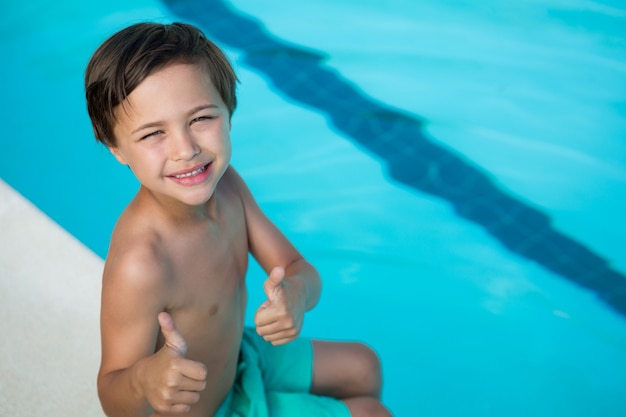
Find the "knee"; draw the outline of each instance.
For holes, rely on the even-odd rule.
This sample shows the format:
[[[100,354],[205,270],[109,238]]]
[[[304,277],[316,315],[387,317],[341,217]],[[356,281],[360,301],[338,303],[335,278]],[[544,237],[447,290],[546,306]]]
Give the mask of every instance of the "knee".
[[[382,386],[382,376],[381,363],[379,358],[375,351],[367,345],[360,343],[355,343],[352,348],[353,352],[350,360],[354,362],[353,368],[355,371],[352,383],[359,387],[360,394],[376,398],[380,398]]]

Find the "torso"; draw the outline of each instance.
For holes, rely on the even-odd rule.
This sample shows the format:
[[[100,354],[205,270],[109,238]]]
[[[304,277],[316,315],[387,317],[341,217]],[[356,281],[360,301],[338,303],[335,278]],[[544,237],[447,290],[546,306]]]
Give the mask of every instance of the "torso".
[[[178,329],[185,338],[188,346],[187,358],[204,363],[208,368],[207,386],[201,395],[201,399],[187,415],[191,417],[213,415],[230,389],[234,380],[243,329],[247,296],[245,280],[248,258],[248,243],[242,201],[225,174],[213,197],[219,202],[213,218],[185,225],[141,219],[140,223],[150,228],[149,235],[153,236],[151,244],[168,266],[168,278],[164,308],[172,317]],[[159,332],[155,352],[161,348],[164,342]],[[133,221],[132,209],[125,221]]]

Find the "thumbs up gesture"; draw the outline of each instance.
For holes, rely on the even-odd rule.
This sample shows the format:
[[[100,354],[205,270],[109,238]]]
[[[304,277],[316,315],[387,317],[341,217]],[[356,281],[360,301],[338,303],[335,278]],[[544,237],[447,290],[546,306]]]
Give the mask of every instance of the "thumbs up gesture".
[[[200,392],[206,388],[207,367],[202,363],[184,358],[187,352],[187,344],[182,334],[178,331],[172,318],[168,313],[162,312],[157,316],[165,342],[164,346],[149,359],[149,363],[143,369],[141,381],[145,396],[152,407],[160,414],[179,414],[189,412],[192,405],[198,402],[200,398]]]
[[[262,304],[257,311],[254,319],[258,334],[266,340],[274,345],[281,345],[289,342],[297,337],[301,330],[305,311],[302,300],[299,299],[297,292],[290,287],[290,282],[285,279],[285,270],[281,267],[274,267],[264,284],[264,291],[267,297],[267,301]]]

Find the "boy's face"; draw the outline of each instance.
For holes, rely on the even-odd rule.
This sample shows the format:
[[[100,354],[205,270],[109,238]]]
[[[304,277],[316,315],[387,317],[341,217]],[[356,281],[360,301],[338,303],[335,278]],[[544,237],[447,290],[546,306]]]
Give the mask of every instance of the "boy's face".
[[[213,194],[219,180],[229,165],[231,154],[229,113],[218,92],[201,66],[190,64],[173,64],[154,73],[141,82],[122,104],[115,109],[117,120],[114,130],[117,145],[109,148],[121,164],[127,164],[144,187],[150,190],[153,194],[177,200],[191,206],[203,205]]]

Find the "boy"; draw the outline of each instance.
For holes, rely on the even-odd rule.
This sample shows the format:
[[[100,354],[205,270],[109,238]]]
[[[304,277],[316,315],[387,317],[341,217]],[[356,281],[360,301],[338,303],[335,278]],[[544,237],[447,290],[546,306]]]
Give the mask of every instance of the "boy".
[[[320,294],[320,279],[316,271],[260,210],[243,180],[229,164],[231,153],[229,133],[232,114],[236,106],[236,76],[224,54],[193,25],[141,23],[121,30],[102,44],[90,60],[85,75],[87,106],[97,140],[105,144],[119,162],[128,165],[140,182],[140,188],[115,225],[103,275],[101,317],[102,357],[97,386],[102,406],[108,416],[184,415],[189,416],[390,416],[380,402],[381,376],[377,355],[363,344],[314,341],[298,338],[306,311],[314,307]],[[269,275],[263,286],[268,299],[257,309],[254,329],[243,329],[246,300],[245,276],[250,252]]]

